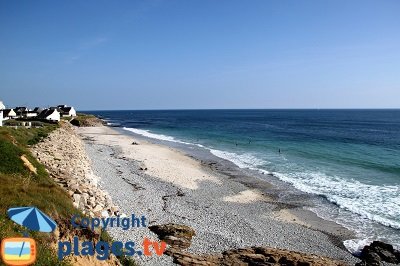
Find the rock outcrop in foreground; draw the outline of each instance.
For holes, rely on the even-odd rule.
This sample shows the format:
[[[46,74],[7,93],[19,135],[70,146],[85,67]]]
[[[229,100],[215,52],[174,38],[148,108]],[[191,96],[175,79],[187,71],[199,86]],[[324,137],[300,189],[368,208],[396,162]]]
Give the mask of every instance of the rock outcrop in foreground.
[[[314,255],[310,255],[296,252],[278,249],[263,247],[251,247],[249,248],[237,249],[226,251],[221,254],[213,255],[196,255],[181,251],[174,251],[172,254],[170,249],[167,253],[173,256],[175,262],[181,265],[236,265],[240,266],[255,265],[278,266],[282,265],[289,266],[342,266],[346,265],[345,263],[328,258]]]
[[[360,257],[362,260],[362,262],[356,264],[356,266],[378,266],[382,265],[382,262],[386,262],[394,264],[400,264],[400,251],[394,249],[392,245],[388,244],[379,241],[375,241],[368,246],[365,246],[362,251]]]
[[[253,247],[229,250],[221,254],[203,255],[195,255],[183,250],[190,246],[192,237],[195,236],[195,231],[186,225],[171,224],[149,226],[149,229],[158,235],[160,239],[165,241],[169,246],[165,254],[174,258],[174,262],[181,265],[236,265],[240,266],[251,265],[265,265],[276,266],[280,265],[291,266],[341,266],[347,265],[343,262],[320,256],[307,254],[280,249],[264,247]]]
[[[73,200],[73,205],[84,213],[92,217],[105,217],[119,214],[119,208],[113,205],[111,197],[98,186],[99,178],[93,174],[91,167],[90,160],[86,154],[85,148],[83,143],[70,124],[65,122],[60,124],[60,127],[51,133],[47,138],[40,142],[32,148],[32,153],[41,163],[45,165],[53,179],[63,188],[66,190]]]
[[[180,250],[190,247],[192,239],[192,237],[196,235],[194,229],[188,226],[170,223],[169,224],[159,225],[150,226],[149,229],[154,233],[158,235],[159,239],[165,241],[171,248]]]

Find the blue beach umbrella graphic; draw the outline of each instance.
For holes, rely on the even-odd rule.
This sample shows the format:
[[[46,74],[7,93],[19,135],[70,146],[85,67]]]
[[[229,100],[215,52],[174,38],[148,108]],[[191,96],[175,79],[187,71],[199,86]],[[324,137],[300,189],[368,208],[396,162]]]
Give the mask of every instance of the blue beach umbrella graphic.
[[[14,222],[27,228],[34,231],[45,232],[52,232],[56,228],[57,224],[49,217],[37,208],[35,207],[20,207],[16,208],[11,208],[7,210],[8,215]]]

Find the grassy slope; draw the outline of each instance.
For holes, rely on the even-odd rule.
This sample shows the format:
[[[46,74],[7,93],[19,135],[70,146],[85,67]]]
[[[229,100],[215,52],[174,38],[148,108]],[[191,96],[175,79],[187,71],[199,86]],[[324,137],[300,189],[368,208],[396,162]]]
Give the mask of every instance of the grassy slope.
[[[32,129],[20,128],[16,129],[4,127],[0,127],[0,239],[8,237],[16,237],[21,236],[25,229],[11,221],[7,216],[6,210],[11,207],[24,206],[35,206],[42,210],[51,217],[55,219],[71,217],[71,214],[79,212],[72,205],[71,201],[67,194],[57,185],[51,179],[45,169],[31,154],[28,149],[29,145],[35,144],[58,126],[54,125],[46,125],[45,127]],[[38,247],[38,253],[36,265],[62,265],[67,263],[60,263],[57,258],[55,253],[49,247],[50,243],[54,243],[54,235],[50,234],[34,232],[29,232],[29,235],[37,241]],[[37,175],[32,174],[23,164],[20,157],[24,153],[28,159],[37,169]]]

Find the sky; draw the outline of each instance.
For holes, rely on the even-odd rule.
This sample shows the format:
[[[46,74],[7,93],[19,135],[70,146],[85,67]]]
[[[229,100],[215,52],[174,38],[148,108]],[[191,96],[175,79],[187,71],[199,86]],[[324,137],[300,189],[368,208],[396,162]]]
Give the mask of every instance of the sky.
[[[249,0],[164,0],[128,1],[78,0],[58,1],[0,0],[0,99],[8,106],[48,106],[60,104],[71,105],[80,110],[175,109],[286,108],[400,108],[400,1],[379,0],[303,0]]]

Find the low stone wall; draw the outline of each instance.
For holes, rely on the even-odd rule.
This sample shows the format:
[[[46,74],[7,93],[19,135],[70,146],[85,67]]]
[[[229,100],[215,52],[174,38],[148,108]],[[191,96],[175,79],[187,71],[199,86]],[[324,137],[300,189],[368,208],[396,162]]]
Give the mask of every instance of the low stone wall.
[[[49,173],[58,184],[66,190],[73,200],[73,205],[84,213],[92,217],[105,217],[119,214],[119,208],[113,204],[110,196],[98,186],[99,178],[92,173],[90,160],[86,154],[84,144],[76,133],[72,125],[64,121],[57,130],[53,131],[45,140],[32,147],[32,153],[41,163],[45,165]]]

